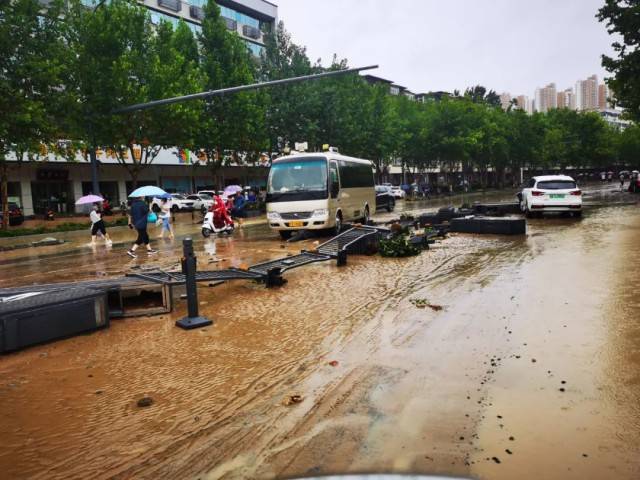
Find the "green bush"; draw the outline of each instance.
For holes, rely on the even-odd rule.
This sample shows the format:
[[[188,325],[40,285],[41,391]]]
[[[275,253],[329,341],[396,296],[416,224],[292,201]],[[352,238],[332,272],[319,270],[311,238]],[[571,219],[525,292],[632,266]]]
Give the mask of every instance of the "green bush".
[[[386,240],[380,240],[379,251],[383,257],[408,257],[417,255],[422,251],[417,247],[409,244],[405,236],[399,236]]]

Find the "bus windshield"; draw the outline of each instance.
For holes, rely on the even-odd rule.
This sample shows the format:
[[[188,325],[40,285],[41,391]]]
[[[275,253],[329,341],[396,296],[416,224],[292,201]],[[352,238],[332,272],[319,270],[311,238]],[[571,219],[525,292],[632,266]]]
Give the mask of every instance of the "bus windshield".
[[[274,163],[271,168],[268,182],[267,193],[272,201],[285,196],[289,200],[293,200],[292,196],[306,198],[295,198],[295,200],[315,199],[326,198],[327,192],[327,163],[326,159],[322,157],[316,158],[308,158]]]

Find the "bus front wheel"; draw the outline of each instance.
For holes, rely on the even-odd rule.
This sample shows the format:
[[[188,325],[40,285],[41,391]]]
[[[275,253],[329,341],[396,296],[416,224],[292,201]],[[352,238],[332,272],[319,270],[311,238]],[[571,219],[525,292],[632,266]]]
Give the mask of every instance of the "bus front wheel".
[[[342,216],[341,212],[337,212],[336,214],[335,223],[334,227],[331,230],[332,235],[338,235],[341,233],[343,224],[342,223]]]
[[[369,207],[367,206],[365,206],[364,213],[362,221],[363,226],[364,225],[368,225],[370,221],[370,214]]]

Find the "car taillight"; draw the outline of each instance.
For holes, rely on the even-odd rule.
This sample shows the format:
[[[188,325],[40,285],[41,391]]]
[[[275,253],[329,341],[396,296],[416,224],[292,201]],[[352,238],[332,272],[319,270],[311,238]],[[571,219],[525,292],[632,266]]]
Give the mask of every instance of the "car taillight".
[[[544,195],[544,192],[540,191],[532,191],[532,195],[535,196],[540,196]]]
[[[582,192],[579,190],[575,191],[573,191],[572,190],[571,195],[577,196],[581,196]]]

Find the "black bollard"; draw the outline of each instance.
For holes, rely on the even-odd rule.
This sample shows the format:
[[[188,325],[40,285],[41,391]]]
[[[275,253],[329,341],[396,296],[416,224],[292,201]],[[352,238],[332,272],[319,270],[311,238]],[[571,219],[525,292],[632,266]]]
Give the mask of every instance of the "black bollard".
[[[347,265],[347,255],[348,255],[346,250],[339,250],[337,256],[337,266],[343,266]]]
[[[181,261],[182,265],[182,271],[186,278],[186,291],[188,306],[188,316],[180,320],[176,321],[176,326],[188,330],[213,325],[212,321],[204,317],[199,316],[199,308],[197,295],[196,272],[196,259],[193,248],[193,243],[191,238],[187,238],[183,240],[183,257]]]
[[[279,287],[284,285],[288,281],[282,277],[281,268],[274,267],[267,271],[267,275],[265,281],[265,286],[268,288]]]

